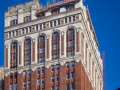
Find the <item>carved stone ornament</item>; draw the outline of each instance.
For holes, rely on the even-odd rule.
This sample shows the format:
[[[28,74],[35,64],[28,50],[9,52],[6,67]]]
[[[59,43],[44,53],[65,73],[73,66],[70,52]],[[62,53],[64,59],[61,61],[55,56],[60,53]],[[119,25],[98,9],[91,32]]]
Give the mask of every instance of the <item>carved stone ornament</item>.
[[[63,61],[59,63],[61,64],[59,65],[63,66],[65,63],[65,61]]]
[[[63,31],[61,31],[61,35],[64,35],[65,32]]]
[[[20,74],[24,71],[22,70],[18,70],[17,73]]]
[[[80,59],[75,59],[75,63],[76,61],[77,63],[80,62]]]
[[[32,67],[31,70],[34,72],[36,69],[36,67]]]
[[[33,37],[32,42],[36,42],[36,39],[34,38]]]
[[[5,46],[6,49],[10,47],[9,46],[7,43]]]
[[[18,44],[21,45],[22,45],[22,42],[20,40]]]
[[[50,37],[49,33],[47,36],[47,39],[51,38]]]
[[[45,65],[45,69],[46,67],[47,69],[51,66],[49,65]]]
[[[5,73],[5,77],[6,77],[10,74],[9,73],[10,72]]]
[[[79,32],[79,28],[76,28],[76,32]]]

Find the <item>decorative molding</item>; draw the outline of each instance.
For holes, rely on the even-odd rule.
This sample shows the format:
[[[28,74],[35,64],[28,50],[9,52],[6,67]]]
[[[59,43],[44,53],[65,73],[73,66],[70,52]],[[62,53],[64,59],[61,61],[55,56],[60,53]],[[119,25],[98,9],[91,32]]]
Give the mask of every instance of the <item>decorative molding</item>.
[[[31,71],[34,72],[36,69],[36,67],[31,67]]]
[[[7,77],[10,73],[8,71],[6,74],[5,72],[5,77]]]
[[[48,68],[52,65],[47,64],[46,66],[45,64],[45,68],[49,69]]]
[[[22,41],[19,41],[18,44],[21,45],[22,45]]]
[[[20,74],[24,71],[22,70],[18,70],[17,73]]]
[[[76,61],[77,63],[80,62],[80,59],[75,59],[75,63]]]
[[[46,39],[49,39],[50,38],[50,34],[47,34]]]
[[[7,43],[5,46],[6,49],[10,47],[9,46]]]
[[[32,42],[36,42],[37,41],[34,37],[32,40]]]
[[[63,61],[59,63],[61,64],[59,65],[63,66],[65,63],[65,61]]]
[[[62,31],[60,33],[61,35],[65,35],[63,34],[66,32]]]

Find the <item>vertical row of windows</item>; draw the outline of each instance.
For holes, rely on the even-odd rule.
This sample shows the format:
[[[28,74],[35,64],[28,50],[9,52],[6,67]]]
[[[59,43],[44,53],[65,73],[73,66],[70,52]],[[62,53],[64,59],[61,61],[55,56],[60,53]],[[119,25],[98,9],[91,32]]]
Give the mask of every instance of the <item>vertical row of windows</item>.
[[[17,53],[18,55],[17,46],[17,42],[13,42],[11,45],[11,56],[10,65],[10,69],[18,67],[17,66]]]
[[[59,58],[59,33],[58,32],[54,32],[52,36],[52,60],[60,59]]]
[[[67,38],[67,48],[66,46],[67,52],[67,56],[70,57],[68,56],[73,56],[75,51],[74,48],[74,44],[75,46],[74,41],[75,40],[74,35],[75,33],[73,29],[69,29],[67,32],[67,36],[66,34]]]
[[[27,66],[31,64],[31,40],[30,39],[26,39],[24,45],[24,66]]]
[[[40,36],[38,39],[38,63],[43,63],[45,60],[45,36]]]

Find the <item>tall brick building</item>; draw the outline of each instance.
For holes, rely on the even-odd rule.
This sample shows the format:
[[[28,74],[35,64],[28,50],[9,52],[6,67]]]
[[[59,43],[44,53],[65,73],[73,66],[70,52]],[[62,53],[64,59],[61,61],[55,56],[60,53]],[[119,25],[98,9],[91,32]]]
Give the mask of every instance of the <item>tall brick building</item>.
[[[98,43],[95,32],[93,27],[88,9],[83,5],[83,0],[65,0],[53,3],[43,7],[38,0],[33,0],[33,1],[23,4],[15,6],[9,7],[7,12],[5,12],[5,28],[4,32],[5,40],[4,42],[5,46],[5,56],[4,60],[5,64],[4,86],[4,90],[103,90],[103,81],[102,76],[103,66],[98,49]]]

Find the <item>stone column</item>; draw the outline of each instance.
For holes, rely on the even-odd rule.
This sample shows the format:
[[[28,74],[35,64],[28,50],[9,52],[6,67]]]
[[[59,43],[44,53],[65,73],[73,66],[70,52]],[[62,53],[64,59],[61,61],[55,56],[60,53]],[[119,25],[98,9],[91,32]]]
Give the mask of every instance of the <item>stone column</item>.
[[[22,48],[22,42],[21,41],[17,44],[19,45],[18,48],[18,67],[22,66],[22,51],[23,53]]]
[[[52,48],[50,35],[48,34],[46,37],[46,42],[45,46],[46,50],[45,49],[46,55],[46,61],[52,60],[51,59],[52,55],[51,57],[52,53],[51,51],[53,50],[51,50]]]
[[[37,63],[37,42],[36,38],[33,38],[32,41],[32,48],[31,52],[33,53],[31,53],[32,57],[32,62],[31,60],[32,63],[30,64],[34,64]]]
[[[6,45],[5,46],[5,69],[10,69],[10,45],[8,44]]]
[[[60,34],[60,58],[66,57],[65,56],[64,57],[65,53],[64,50],[65,52],[65,48],[64,44],[65,40],[64,32],[63,30]]]

